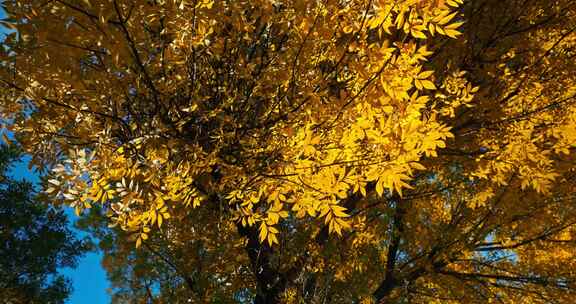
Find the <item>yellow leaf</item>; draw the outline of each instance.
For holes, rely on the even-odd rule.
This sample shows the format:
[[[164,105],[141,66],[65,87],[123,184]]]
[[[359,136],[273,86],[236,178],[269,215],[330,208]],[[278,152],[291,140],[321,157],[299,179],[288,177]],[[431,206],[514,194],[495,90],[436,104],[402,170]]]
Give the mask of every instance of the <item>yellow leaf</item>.
[[[448,4],[450,6],[455,7],[459,7],[459,3],[454,0],[446,0],[446,4]]]
[[[381,197],[383,194],[384,193],[383,182],[382,178],[378,179],[378,180],[376,184],[376,190],[377,194]]]
[[[429,31],[432,36],[434,36],[436,31],[435,30],[435,25],[433,23],[429,23],[428,28]]]
[[[426,80],[422,80],[421,82],[423,87],[430,90],[435,90],[436,88],[436,87],[432,81]]]
[[[421,39],[425,39],[427,38],[425,34],[424,33],[420,31],[412,30],[411,33],[413,37]]]
[[[159,217],[158,215],[157,221],[158,227],[161,228],[163,221],[163,217],[162,213]]]
[[[402,11],[397,17],[396,22],[396,26],[398,29],[402,29],[404,24],[405,19],[404,18],[404,14]]]
[[[410,165],[413,168],[419,170],[425,170],[426,168],[424,166],[417,162],[411,162]]]
[[[433,75],[434,73],[434,71],[424,71],[419,74],[417,78],[420,79],[425,79]]]
[[[334,205],[331,208],[333,212],[336,217],[349,217],[349,215],[344,212],[347,209],[345,208],[340,206]]]
[[[260,226],[259,238],[260,242],[263,242],[266,238],[268,234],[268,232],[266,224],[263,221]]]
[[[277,244],[279,243],[277,238],[276,235],[271,233],[271,234],[268,235],[268,244],[271,246],[275,245],[273,244]]]
[[[455,22],[450,24],[445,27],[447,29],[455,29],[459,27],[463,24],[465,23],[463,22]]]
[[[443,25],[445,25],[446,24],[456,16],[458,12],[453,12],[455,13],[450,14],[443,18],[438,21],[438,24]]]
[[[458,38],[456,37],[462,34],[459,31],[450,29],[445,29],[445,34],[450,37],[453,38]]]

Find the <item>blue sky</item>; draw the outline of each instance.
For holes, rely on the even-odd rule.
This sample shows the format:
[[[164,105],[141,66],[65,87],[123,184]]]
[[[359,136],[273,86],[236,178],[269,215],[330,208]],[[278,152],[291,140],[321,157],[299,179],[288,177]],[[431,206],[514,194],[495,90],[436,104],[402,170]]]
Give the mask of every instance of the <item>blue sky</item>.
[[[63,269],[61,272],[72,280],[74,290],[68,301],[69,304],[103,304],[110,303],[110,297],[107,292],[110,285],[106,278],[105,272],[101,265],[102,255],[98,252],[91,252],[83,257],[79,262],[78,268],[72,269]],[[25,179],[37,184],[39,180],[38,176],[33,172],[28,169],[28,164],[29,158],[25,157],[22,162],[15,165],[12,170],[11,175],[16,178],[21,179]],[[66,212],[71,222],[72,227],[75,216],[72,210],[68,209]],[[81,238],[85,236],[83,232],[76,230],[71,227],[77,234]],[[0,8],[0,18],[5,18],[5,12]],[[5,33],[4,28],[0,27],[0,34]]]
[[[67,302],[70,304],[101,304],[110,303],[110,297],[106,291],[109,286],[109,282],[107,281],[105,272],[100,263],[102,256],[99,252],[91,252],[80,259],[78,267],[74,269],[66,268],[60,271],[72,280],[74,290]],[[28,165],[29,157],[25,157],[22,161],[14,166],[10,175],[18,179],[25,179],[37,184],[39,180],[38,176],[33,172],[28,169]],[[83,238],[86,234],[73,228],[73,221],[77,218],[69,207],[66,211],[71,224],[71,228],[75,231],[79,238]]]

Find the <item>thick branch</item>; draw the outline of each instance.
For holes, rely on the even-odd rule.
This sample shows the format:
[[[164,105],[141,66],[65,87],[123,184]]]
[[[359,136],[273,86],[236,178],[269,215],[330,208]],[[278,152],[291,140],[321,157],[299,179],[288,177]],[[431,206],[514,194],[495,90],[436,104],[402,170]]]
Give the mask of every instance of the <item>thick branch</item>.
[[[272,254],[272,249],[264,244],[259,243],[257,228],[253,226],[249,227],[244,227],[241,223],[237,223],[237,228],[240,235],[249,239],[245,248],[249,257],[254,275],[255,275],[257,286],[257,294],[254,304],[269,303],[279,303],[279,295],[285,289],[287,281],[286,282],[285,276],[272,266],[270,262],[270,258]]]
[[[376,299],[380,301],[390,294],[391,291],[398,285],[398,281],[395,277],[394,271],[401,241],[403,233],[403,220],[406,210],[405,204],[409,202],[402,202],[398,198],[395,200],[396,206],[395,213],[393,217],[392,237],[388,249],[386,266],[384,279],[373,294]]]

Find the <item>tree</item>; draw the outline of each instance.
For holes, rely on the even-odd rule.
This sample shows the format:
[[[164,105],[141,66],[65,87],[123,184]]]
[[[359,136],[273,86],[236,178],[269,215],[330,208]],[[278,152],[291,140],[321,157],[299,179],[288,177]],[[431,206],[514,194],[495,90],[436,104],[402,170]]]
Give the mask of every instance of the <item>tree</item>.
[[[62,210],[39,203],[35,198],[33,187],[29,182],[14,180],[5,174],[10,165],[18,159],[17,149],[3,145],[0,149],[0,291],[2,295],[1,303],[48,303],[53,304],[64,303],[71,291],[70,281],[57,271],[62,267],[74,267],[78,258],[88,249],[89,243],[85,240],[78,240],[68,226],[68,221]]]
[[[438,302],[573,303],[575,296],[576,209],[575,204],[576,86],[576,2],[569,0],[383,0],[315,1],[109,0],[7,1],[2,4],[9,15],[3,24],[16,30],[4,41],[0,70],[2,114],[38,166],[51,170],[44,192],[92,219],[88,226],[98,227],[103,215],[113,228],[95,228],[105,239],[106,261],[124,298],[133,301],[247,302],[264,303]]]

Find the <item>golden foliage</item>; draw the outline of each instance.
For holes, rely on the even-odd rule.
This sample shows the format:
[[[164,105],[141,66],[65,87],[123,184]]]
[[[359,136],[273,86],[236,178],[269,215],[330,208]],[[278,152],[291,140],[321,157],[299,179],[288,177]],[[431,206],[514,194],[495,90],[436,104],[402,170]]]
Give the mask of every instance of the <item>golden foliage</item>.
[[[50,169],[45,181],[47,198],[72,205],[80,216],[96,205],[107,214],[111,226],[126,232],[137,247],[154,248],[156,237],[163,238],[164,250],[186,247],[187,242],[201,242],[205,251],[227,257],[212,263],[211,270],[241,286],[241,267],[252,267],[259,296],[290,302],[317,297],[294,287],[306,273],[356,287],[337,292],[333,302],[409,297],[416,302],[438,301],[470,303],[471,292],[504,302],[518,302],[529,286],[555,286],[562,297],[541,288],[523,302],[572,299],[574,272],[551,273],[574,264],[572,237],[566,234],[576,223],[574,203],[576,128],[575,6],[569,0],[541,1],[452,0],[248,1],[175,0],[53,1],[43,4],[29,0],[4,2],[9,17],[2,24],[17,31],[7,36],[0,51],[1,116],[40,168]],[[284,282],[283,288],[260,286],[271,277]],[[300,276],[289,277],[290,264],[300,267]],[[249,258],[228,261],[244,248]],[[471,277],[483,282],[476,290],[469,286]],[[209,299],[208,288],[198,302]],[[273,267],[272,256],[281,261]]]

